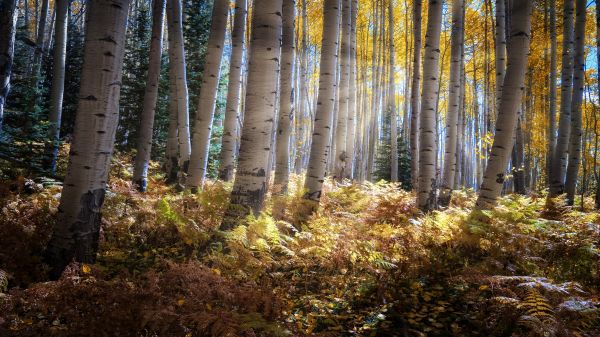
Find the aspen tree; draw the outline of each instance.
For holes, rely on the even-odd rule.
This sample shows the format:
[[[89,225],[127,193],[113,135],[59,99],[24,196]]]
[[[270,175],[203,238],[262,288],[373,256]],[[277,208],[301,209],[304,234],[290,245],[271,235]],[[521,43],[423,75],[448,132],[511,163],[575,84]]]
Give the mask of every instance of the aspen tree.
[[[569,148],[569,155],[565,186],[568,204],[573,205],[576,189],[577,179],[581,157],[582,129],[582,105],[585,75],[585,38],[586,10],[587,0],[576,0],[576,18],[575,29],[574,52],[574,69],[571,108],[571,126]]]
[[[238,162],[238,167],[231,196],[230,206],[221,225],[222,230],[234,227],[238,219],[252,213],[256,215],[261,211],[267,192],[267,172],[271,171],[268,166],[272,135],[278,77],[282,28],[282,0],[264,0],[255,2],[252,17],[251,44],[249,59],[248,78],[245,102],[245,108]]]
[[[556,196],[564,192],[564,186],[567,163],[569,138],[570,136],[571,107],[573,71],[574,17],[574,0],[564,0],[563,27],[563,43],[562,58],[560,116],[558,130],[558,135],[553,155],[550,176],[550,196]]]
[[[244,39],[246,27],[247,5],[246,0],[236,0],[233,31],[231,36],[232,50],[230,58],[230,66],[224,127],[220,158],[219,178],[224,181],[229,181],[233,178],[234,164],[236,155],[238,126],[239,122],[240,99],[242,80],[242,72],[245,43]]]
[[[318,202],[321,196],[329,152],[331,150],[329,142],[331,135],[333,120],[333,113],[336,85],[336,72],[338,57],[338,44],[340,13],[340,0],[324,0],[323,16],[324,20],[322,38],[320,68],[319,85],[317,103],[310,155],[306,176],[305,185],[306,193],[305,198]]]
[[[170,91],[170,104],[174,106],[171,112],[177,112],[177,130],[178,156],[176,161],[172,158],[173,169],[177,173],[171,173],[171,175],[176,174],[180,184],[185,183],[185,174],[189,163],[191,146],[190,141],[189,118],[189,101],[187,83],[185,55],[182,26],[182,9],[180,0],[167,0],[168,44],[169,42],[169,69]]]
[[[0,58],[0,131],[1,133],[4,113],[4,107],[10,88],[10,81],[14,56],[14,46],[18,11],[17,0],[0,0],[0,55],[3,55]]]
[[[499,109],[495,135],[489,160],[484,174],[483,181],[476,206],[479,210],[492,208],[500,195],[505,179],[505,173],[513,146],[515,129],[518,117],[518,112],[524,87],[524,83],[529,51],[531,28],[531,11],[533,4],[532,0],[514,2],[511,10],[512,24],[510,30],[510,45],[508,49],[508,62]]]
[[[440,203],[444,206],[448,205],[454,185],[455,176],[457,171],[457,159],[458,155],[457,146],[462,145],[457,141],[458,137],[464,135],[458,132],[458,116],[463,113],[459,109],[461,99],[462,79],[462,48],[463,50],[461,35],[464,28],[463,16],[464,0],[454,0],[452,6],[451,60],[448,106],[446,121],[445,153],[443,173],[443,180],[440,193]]]
[[[355,122],[357,114],[357,55],[356,46],[357,40],[356,31],[356,25],[358,10],[358,0],[351,0],[351,11],[350,52],[349,89],[348,112],[346,151],[346,165],[345,172],[346,176],[352,179],[354,178],[355,145],[356,137],[356,127]]]
[[[147,186],[147,175],[151,152],[154,120],[158,91],[163,41],[163,32],[165,8],[166,0],[154,0],[152,12],[152,29],[149,56],[148,74],[147,77],[137,144],[137,152],[134,165],[133,181],[139,191],[144,192]]]
[[[215,0],[213,7],[212,18],[202,79],[193,131],[191,153],[186,184],[194,191],[202,186],[204,182],[208,160],[210,144],[210,139],[212,131],[216,102],[216,98],[220,76],[221,62],[223,53],[226,28],[228,19],[229,5],[229,0]]]
[[[294,93],[293,82],[295,50],[295,0],[283,0],[283,19],[281,61],[279,84],[280,97],[279,102],[279,112],[277,129],[276,150],[276,166],[274,184],[281,188],[280,192],[287,193],[287,185],[289,180],[290,164],[290,139],[294,114],[294,105],[293,98]]]
[[[437,104],[439,79],[440,39],[442,12],[442,0],[429,0],[427,31],[426,36],[423,66],[423,87],[421,97],[421,103],[419,137],[419,165],[418,192],[417,199],[419,208],[424,211],[430,211],[436,207],[436,167],[435,163],[437,155],[436,137]]]
[[[410,134],[411,154],[411,165],[412,187],[416,191],[418,187],[419,159],[419,135],[420,109],[419,105],[421,53],[421,24],[422,0],[414,0],[413,7],[413,54],[412,77],[410,100],[411,120]]]
[[[349,91],[350,69],[351,47],[351,8],[352,0],[341,0],[342,5],[341,16],[342,14],[341,25],[341,45],[339,59],[339,87],[337,101],[337,120],[335,136],[334,171],[334,176],[340,180],[347,176],[346,169],[346,164],[347,154],[346,150],[347,144],[347,126],[349,110]]]
[[[83,66],[73,141],[70,152],[68,168],[64,183],[58,211],[59,220],[56,224],[46,252],[47,259],[52,269],[51,276],[55,279],[59,277],[66,265],[73,260],[85,263],[95,263],[101,224],[101,211],[107,186],[108,176],[119,114],[119,102],[129,0],[91,0],[88,4]]]
[[[546,174],[548,178],[547,181],[548,187],[550,184],[551,170],[553,154],[556,146],[556,100],[557,52],[556,18],[556,2],[553,0],[549,0],[549,12],[550,40],[550,63],[549,88],[548,133],[547,163],[547,170]]]
[[[389,83],[387,103],[389,112],[391,116],[391,181],[394,182],[398,181],[398,120],[397,122],[398,114],[396,110],[395,77],[395,59],[394,28],[394,15],[393,0],[389,0],[388,17],[389,23],[389,30],[388,28],[389,38]]]

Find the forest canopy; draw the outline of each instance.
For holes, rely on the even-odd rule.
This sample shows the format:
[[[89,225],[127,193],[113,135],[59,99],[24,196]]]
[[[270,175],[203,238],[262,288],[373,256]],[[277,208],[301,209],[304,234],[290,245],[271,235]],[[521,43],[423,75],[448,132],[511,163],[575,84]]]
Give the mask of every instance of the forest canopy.
[[[600,5],[593,0],[0,0],[0,336],[600,336],[600,110]]]

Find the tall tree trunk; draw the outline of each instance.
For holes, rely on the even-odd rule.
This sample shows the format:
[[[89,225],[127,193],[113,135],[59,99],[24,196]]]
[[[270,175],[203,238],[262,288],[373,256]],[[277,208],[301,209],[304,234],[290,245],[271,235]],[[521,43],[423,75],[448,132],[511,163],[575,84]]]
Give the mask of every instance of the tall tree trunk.
[[[198,106],[193,131],[191,156],[188,171],[187,186],[194,191],[198,188],[201,188],[204,182],[208,160],[212,128],[216,103],[216,98],[220,76],[221,62],[225,37],[229,8],[229,0],[215,0],[213,8],[210,34],[207,45],[207,51],[198,103]]]
[[[389,8],[388,12],[389,27],[388,31],[389,35],[389,84],[389,90],[387,103],[389,112],[391,116],[391,181],[394,182],[398,181],[398,120],[397,122],[398,114],[396,110],[395,77],[395,62],[394,25],[394,17],[393,0],[389,0]]]
[[[180,0],[167,0],[166,8],[167,12],[169,52],[170,104],[175,105],[177,114],[177,126],[178,154],[177,165],[173,165],[173,171],[170,175],[172,176],[176,174],[181,185],[185,182],[185,173],[189,164],[190,154],[189,107],[186,68],[184,44],[183,40],[181,2]]]
[[[422,0],[414,0],[413,9],[413,63],[412,68],[411,101],[411,123],[410,132],[411,154],[411,164],[412,184],[413,190],[418,191],[419,159],[419,149],[420,109],[419,104],[420,82],[421,50],[421,24]]]
[[[0,28],[0,134],[2,129],[2,124],[4,113],[4,107],[10,88],[10,80],[14,56],[14,47],[18,9],[17,0],[0,0]]]
[[[575,36],[574,47],[575,51],[574,58],[574,67],[571,109],[571,127],[569,149],[569,156],[565,186],[565,191],[567,195],[567,200],[570,205],[573,205],[575,196],[579,166],[581,155],[582,131],[582,105],[585,75],[585,39],[586,9],[587,0],[576,0],[576,13]]]
[[[58,212],[60,220],[56,224],[46,252],[47,259],[52,269],[51,276],[56,280],[73,257],[77,262],[95,263],[101,224],[101,210],[105,194],[119,113],[119,101],[129,0],[91,0],[88,4],[87,25],[84,52],[84,59],[76,120],[67,173],[65,180]]]
[[[347,177],[346,168],[346,164],[347,154],[346,150],[347,132],[347,123],[349,110],[348,106],[349,100],[350,61],[351,47],[351,8],[352,0],[341,0],[342,5],[341,36],[341,44],[339,60],[339,87],[337,101],[338,103],[335,139],[334,174],[335,178],[340,180]]]
[[[455,176],[457,168],[457,142],[459,135],[462,136],[462,133],[457,133],[458,129],[458,115],[463,113],[459,109],[461,97],[462,69],[462,49],[463,49],[461,36],[463,28],[463,14],[464,0],[454,0],[452,6],[452,24],[451,47],[451,60],[449,90],[448,107],[446,121],[445,153],[443,173],[443,180],[440,193],[440,205],[447,206],[450,201],[452,190],[454,186]]]
[[[166,181],[169,184],[176,183],[178,178],[178,127],[178,108],[175,99],[171,99],[169,105],[169,121],[167,135],[167,140],[165,153],[166,157],[165,165]],[[174,98],[174,88],[173,81],[170,80],[170,95]]]
[[[323,14],[324,21],[322,38],[322,42],[317,109],[315,115],[315,122],[312,140],[309,163],[306,177],[305,186],[307,191],[305,198],[318,202],[320,200],[327,162],[330,149],[329,141],[333,122],[333,109],[334,105],[336,73],[338,54],[338,45],[340,10],[340,0],[325,0]]]
[[[514,191],[519,194],[525,195],[526,193],[525,177],[524,164],[524,135],[522,125],[522,117],[525,112],[521,112],[518,118],[517,123],[515,138],[515,142],[513,151],[514,155],[513,160],[513,169]]]
[[[237,171],[231,196],[231,203],[221,227],[227,229],[235,226],[239,217],[243,217],[250,213],[258,214],[262,209],[267,190],[267,172],[271,171],[268,165],[272,135],[278,78],[282,23],[282,0],[265,0],[256,2],[253,11],[251,38],[252,46],[250,50],[247,89],[245,103],[245,109]]]
[[[68,10],[70,4],[69,0],[56,0],[55,7],[56,19],[56,28],[55,32],[56,36],[53,57],[53,72],[51,92],[49,120],[50,124],[49,137],[52,143],[50,153],[50,169],[53,173],[56,168],[56,163],[58,152],[63,100],[65,75],[65,62],[66,54],[67,32]]]
[[[32,79],[31,84],[37,86],[39,81],[38,77],[40,72],[42,55],[45,48],[46,25],[49,8],[49,0],[43,0],[41,9],[39,15],[40,15],[38,24],[37,28],[36,43],[34,52],[33,67]]]
[[[421,97],[421,103],[419,137],[419,167],[418,192],[417,199],[419,208],[424,211],[430,211],[436,207],[436,168],[435,163],[437,154],[436,141],[436,121],[437,117],[436,102],[439,94],[438,90],[439,78],[440,38],[442,14],[442,0],[429,0],[427,31],[426,35],[425,48],[423,67],[423,87]]]
[[[242,72],[244,53],[244,38],[246,27],[247,5],[246,0],[236,0],[234,25],[231,37],[232,49],[230,60],[229,82],[228,86],[225,119],[222,144],[221,146],[219,178],[224,181],[230,181],[233,177],[235,158],[236,154],[240,104],[240,97],[242,81]]]
[[[507,27],[506,22],[506,1],[510,0],[496,0],[496,20],[495,43],[495,52],[496,82],[496,102],[495,109],[497,115],[502,93],[503,83],[506,70],[506,31]]]
[[[155,115],[158,92],[163,42],[163,35],[164,17],[166,0],[154,0],[152,12],[152,28],[148,72],[144,96],[139,132],[137,143],[137,152],[134,165],[133,181],[139,191],[146,192],[148,167],[150,159],[152,143],[154,117]]]
[[[549,86],[549,123],[548,130],[549,138],[548,136],[547,163],[547,183],[549,187],[551,182],[552,160],[556,145],[556,90],[557,46],[556,23],[556,1],[550,0],[549,10],[550,41],[551,46],[550,49],[550,63]]]
[[[283,21],[282,38],[281,61],[279,84],[280,95],[276,145],[276,166],[274,184],[281,188],[280,192],[286,193],[289,179],[290,165],[290,139],[294,116],[294,93],[293,82],[295,50],[295,0],[283,0]]]
[[[357,60],[356,43],[357,39],[356,34],[356,25],[358,10],[358,0],[351,0],[351,19],[350,42],[349,89],[348,112],[346,151],[346,165],[345,172],[346,176],[353,180],[354,176],[354,169],[355,147],[356,130],[355,121],[357,114],[357,89],[356,85],[357,77]]]
[[[571,107],[572,91],[573,69],[573,55],[574,33],[573,29],[574,13],[574,0],[564,0],[563,33],[563,45],[561,83],[561,100],[558,136],[553,154],[551,172],[550,196],[556,196],[564,192],[565,175],[567,166],[568,146],[570,135]]]
[[[596,54],[597,58],[596,60],[597,64],[600,64],[600,6],[597,0],[596,2]],[[597,172],[596,163],[598,144],[599,135],[597,129],[597,115],[595,111],[594,116],[595,149],[594,164],[594,171]],[[596,209],[600,209],[600,182],[599,180],[600,174],[596,173],[596,184],[595,207]],[[600,67],[597,67],[596,71],[597,81],[597,94],[600,95]]]
[[[531,28],[531,18],[532,0],[522,0],[514,3],[511,11],[512,25],[510,31],[510,46],[508,50],[508,64],[505,78],[503,82],[503,87],[493,145],[486,170],[484,175],[480,193],[476,205],[477,209],[489,209],[493,207],[502,190],[505,179],[505,173],[513,146],[515,129],[517,121],[519,108],[523,91],[529,51]]]

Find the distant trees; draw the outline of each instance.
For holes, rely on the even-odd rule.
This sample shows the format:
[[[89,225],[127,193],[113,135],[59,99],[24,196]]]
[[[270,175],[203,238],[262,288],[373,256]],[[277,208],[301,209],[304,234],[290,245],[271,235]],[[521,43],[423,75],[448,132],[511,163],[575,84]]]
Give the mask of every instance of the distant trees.
[[[4,115],[4,107],[10,88],[10,83],[14,54],[14,47],[17,18],[17,0],[1,0],[0,3],[0,83],[0,135],[2,130],[2,123]]]

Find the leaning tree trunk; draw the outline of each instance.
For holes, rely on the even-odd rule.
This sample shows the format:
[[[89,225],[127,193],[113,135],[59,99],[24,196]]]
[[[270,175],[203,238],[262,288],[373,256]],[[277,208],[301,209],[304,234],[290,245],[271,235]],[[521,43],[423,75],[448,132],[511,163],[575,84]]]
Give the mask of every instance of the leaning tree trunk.
[[[563,28],[563,45],[561,83],[561,94],[560,115],[558,132],[558,136],[553,155],[550,176],[550,196],[556,196],[564,192],[564,185],[568,153],[568,146],[570,134],[571,107],[572,89],[573,65],[573,54],[574,34],[573,30],[574,0],[565,0],[564,5]]]
[[[0,83],[0,132],[1,132],[4,113],[4,107],[10,87],[10,80],[12,69],[14,53],[14,47],[18,9],[17,0],[0,0]]]
[[[390,145],[391,153],[391,181],[394,182],[398,181],[398,126],[395,96],[396,96],[395,89],[395,59],[394,28],[393,1],[390,0],[388,12],[389,27],[388,31],[389,35],[389,77],[388,81],[389,89],[387,102],[388,106],[388,110],[391,115],[391,147]]]
[[[410,102],[411,116],[410,138],[411,150],[411,161],[412,187],[416,192],[418,189],[419,155],[419,133],[420,109],[419,105],[421,53],[421,24],[422,0],[414,0],[413,17],[413,42],[414,46],[413,51],[412,77]]]
[[[286,193],[289,179],[290,165],[290,139],[294,116],[294,97],[293,82],[294,78],[295,38],[295,0],[283,0],[283,19],[281,61],[279,84],[280,95],[279,96],[279,111],[276,140],[276,166],[274,184],[278,186],[280,193]]]
[[[210,34],[207,45],[207,51],[198,103],[198,107],[194,124],[191,155],[188,171],[187,186],[194,191],[203,185],[206,174],[210,144],[210,139],[212,130],[217,93],[220,76],[220,72],[229,8],[229,0],[215,0],[213,8]]]
[[[458,128],[458,122],[459,108],[461,96],[462,71],[462,49],[463,49],[461,36],[463,28],[463,14],[464,0],[454,0],[452,6],[451,60],[449,90],[448,107],[446,121],[445,155],[443,173],[443,180],[440,193],[440,203],[444,206],[449,204],[457,170],[457,140],[459,136],[457,132]]]
[[[233,178],[234,166],[237,144],[237,140],[240,104],[240,97],[242,82],[242,69],[244,53],[245,31],[246,27],[247,5],[246,0],[236,0],[234,24],[231,37],[232,49],[230,60],[230,67],[226,106],[225,119],[221,149],[220,159],[219,178],[224,181],[229,181]]]
[[[339,60],[339,87],[337,100],[338,104],[337,115],[337,121],[335,131],[335,155],[333,159],[334,171],[335,178],[341,180],[347,176],[346,169],[346,164],[347,154],[346,150],[347,144],[347,122],[349,110],[348,108],[349,94],[349,83],[351,31],[351,0],[341,0],[342,5],[341,40],[341,46]]]
[[[58,278],[66,266],[74,259],[79,262],[88,263],[95,263],[101,224],[101,210],[104,199],[119,114],[119,102],[129,0],[90,0],[88,4],[84,58],[73,142],[71,148],[68,166],[58,212],[60,220],[56,223],[46,253],[53,278]]]
[[[190,157],[190,152],[189,107],[184,44],[183,40],[182,21],[182,9],[180,0],[167,0],[167,11],[169,54],[170,103],[174,106],[172,112],[177,112],[177,126],[178,156],[175,166],[175,161],[171,157],[172,165],[172,172],[168,173],[169,176],[177,176],[177,180],[183,184]]]
[[[506,67],[506,1],[510,0],[496,0],[496,14],[495,47],[496,87],[496,103],[495,108],[497,116],[502,93],[504,77],[505,77]]]
[[[565,188],[568,204],[573,205],[574,201],[581,154],[582,132],[582,104],[585,75],[585,39],[586,9],[587,0],[577,0],[575,32],[575,46],[573,83],[572,98],[570,143],[569,146],[569,157],[566,177]]]
[[[318,202],[320,200],[330,147],[329,140],[330,140],[333,121],[333,111],[334,105],[337,59],[340,11],[340,0],[325,0],[323,13],[324,23],[323,28],[318,95],[310,155],[306,176],[305,187],[306,191],[305,198]]]
[[[55,7],[56,18],[55,19],[56,24],[55,33],[56,36],[53,57],[54,62],[53,67],[53,72],[51,92],[49,120],[50,124],[49,135],[50,141],[52,142],[50,154],[50,168],[51,172],[55,172],[59,145],[59,140],[63,101],[65,74],[66,42],[67,44],[67,28],[69,0],[56,0]]]
[[[423,69],[423,84],[420,117],[419,140],[419,167],[418,190],[417,200],[419,208],[424,211],[430,211],[436,207],[436,168],[435,163],[437,154],[436,135],[437,103],[439,79],[440,38],[442,14],[442,0],[429,0],[427,32],[426,36]]]
[[[556,144],[556,89],[557,47],[556,24],[556,5],[555,1],[549,1],[550,10],[550,19],[549,17],[551,47],[550,54],[549,94],[549,107],[548,144],[546,159],[547,161],[547,184],[550,185],[551,179],[551,171],[552,159]]]
[[[152,12],[153,14],[152,31],[150,49],[148,75],[145,88],[143,106],[137,143],[137,152],[134,165],[133,181],[137,189],[141,192],[145,192],[147,185],[147,175],[151,152],[153,131],[153,126],[158,92],[161,62],[165,5],[165,0],[154,0]]]
[[[479,210],[492,208],[501,193],[505,178],[505,173],[513,148],[515,127],[517,122],[519,108],[524,87],[524,82],[528,59],[530,41],[532,0],[524,0],[513,3],[511,14],[512,22],[510,33],[510,45],[508,49],[508,64],[503,86],[502,97],[500,103],[495,136],[488,163],[484,175],[480,193],[475,206]]]
[[[257,215],[262,209],[267,191],[267,174],[270,170],[268,163],[271,150],[271,145],[278,77],[282,21],[281,15],[282,9],[282,0],[264,0],[255,2],[252,21],[251,42],[252,47],[249,56],[249,65],[244,117],[238,163],[238,167],[231,196],[231,203],[221,226],[222,230],[234,227],[238,219],[247,215],[251,212]]]

